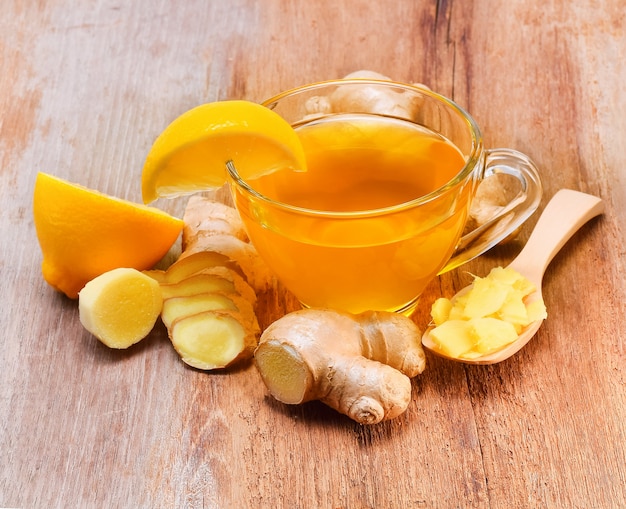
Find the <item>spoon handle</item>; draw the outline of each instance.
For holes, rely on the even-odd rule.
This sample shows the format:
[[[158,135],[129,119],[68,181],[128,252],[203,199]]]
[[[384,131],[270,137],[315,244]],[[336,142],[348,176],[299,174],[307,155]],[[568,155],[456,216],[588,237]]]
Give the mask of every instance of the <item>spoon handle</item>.
[[[554,257],[570,238],[587,222],[594,217],[602,213],[604,209],[604,203],[600,198],[574,190],[562,189],[557,192],[545,207],[528,241],[522,250],[512,262],[510,266],[525,276],[539,287],[546,269]]]

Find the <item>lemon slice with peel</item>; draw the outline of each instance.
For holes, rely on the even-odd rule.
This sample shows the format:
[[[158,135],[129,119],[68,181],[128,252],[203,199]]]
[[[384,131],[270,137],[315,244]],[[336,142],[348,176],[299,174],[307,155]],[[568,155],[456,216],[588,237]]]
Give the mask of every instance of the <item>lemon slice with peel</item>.
[[[36,179],[33,198],[33,214],[36,231],[43,257],[42,268],[43,277],[53,287],[74,300],[87,282],[112,269],[123,267],[142,270],[151,268],[165,256],[178,237],[184,222],[159,209],[113,197],[40,172]]]
[[[304,153],[299,137],[287,121],[270,109],[257,103],[241,100],[230,100],[203,104],[184,113],[173,121],[157,138],[147,156],[142,173],[142,193],[144,202],[149,203],[161,197],[171,198],[220,187],[226,183],[226,162],[232,160],[242,179],[254,178],[281,168],[289,167],[302,171],[306,166]]]

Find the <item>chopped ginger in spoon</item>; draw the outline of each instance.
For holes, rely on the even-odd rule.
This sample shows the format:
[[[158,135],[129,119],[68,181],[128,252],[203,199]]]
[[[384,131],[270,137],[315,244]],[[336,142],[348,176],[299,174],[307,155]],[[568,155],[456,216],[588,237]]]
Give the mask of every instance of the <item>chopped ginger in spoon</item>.
[[[441,350],[448,356],[471,359],[492,353],[515,341],[524,328],[534,321],[546,318],[546,309],[542,299],[526,299],[537,289],[531,282],[512,268],[496,267],[484,278],[476,277],[473,284],[468,291],[451,299],[443,298],[437,299],[432,306],[431,314],[435,327],[430,331],[430,336]]]

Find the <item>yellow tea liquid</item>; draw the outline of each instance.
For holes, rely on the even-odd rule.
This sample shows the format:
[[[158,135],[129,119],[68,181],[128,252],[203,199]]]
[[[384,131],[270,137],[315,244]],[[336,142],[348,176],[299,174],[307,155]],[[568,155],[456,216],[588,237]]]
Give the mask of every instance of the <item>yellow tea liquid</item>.
[[[324,214],[290,213],[259,203],[246,205],[237,195],[238,205],[255,246],[283,282],[304,305],[324,306],[358,312],[369,309],[400,310],[410,305],[451,256],[466,220],[470,190],[452,189],[436,199],[418,206],[403,205],[434,191],[449,182],[464,166],[464,157],[456,147],[443,137],[412,123],[384,117],[351,114],[339,115],[308,123],[297,128],[307,156],[307,171],[279,170],[249,182],[252,187],[273,200],[293,206],[325,212]]]

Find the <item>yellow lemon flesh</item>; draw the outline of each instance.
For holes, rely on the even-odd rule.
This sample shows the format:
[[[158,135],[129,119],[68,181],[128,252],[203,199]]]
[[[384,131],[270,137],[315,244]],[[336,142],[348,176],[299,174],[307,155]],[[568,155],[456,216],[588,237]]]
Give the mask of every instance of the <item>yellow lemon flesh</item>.
[[[184,113],[173,121],[157,138],[147,156],[142,173],[142,191],[144,203],[149,203],[161,197],[171,198],[205,190],[219,188],[226,183],[226,162],[232,160],[242,179],[257,177],[281,168],[290,167],[300,171],[306,167],[304,152],[299,139],[293,128],[279,115],[268,108],[256,103],[240,100],[232,100],[203,104]]]
[[[109,196],[40,172],[36,180],[33,199],[33,209],[35,228],[43,256],[42,269],[44,279],[52,286],[72,299],[76,299],[80,290],[91,280],[107,271],[121,267],[143,270],[151,268],[165,255],[176,240],[183,226],[183,222],[158,209]]]

